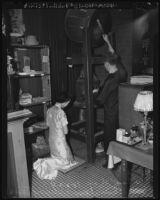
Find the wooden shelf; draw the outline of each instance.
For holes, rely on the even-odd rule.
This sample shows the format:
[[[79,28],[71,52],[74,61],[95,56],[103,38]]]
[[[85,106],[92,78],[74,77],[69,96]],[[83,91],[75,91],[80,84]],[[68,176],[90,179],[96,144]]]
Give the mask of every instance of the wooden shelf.
[[[24,133],[30,135],[36,134],[37,133],[42,132],[49,129],[49,127],[44,123],[46,122],[38,122],[29,127],[25,128],[24,129]],[[31,131],[30,129],[31,127]]]
[[[33,49],[40,48],[48,48],[48,46],[46,45],[27,45],[15,44],[11,44],[11,47],[18,48],[27,48],[25,49],[31,48],[35,48]]]
[[[69,65],[76,64],[74,65],[78,64],[76,65],[80,64],[83,64],[83,58],[80,56],[74,56],[72,57],[67,57],[66,60],[66,64]],[[94,56],[90,59],[92,60],[92,64],[103,64],[105,59],[105,57],[103,56]]]
[[[8,121],[13,121],[17,119],[30,117],[34,115],[33,114],[30,110],[26,109],[22,109],[24,110],[21,110],[10,112],[7,114]]]
[[[16,78],[26,78],[39,77],[51,75],[49,73],[43,72],[30,73],[26,73],[20,72],[21,73],[17,73],[13,74],[13,77]]]
[[[71,124],[70,134],[71,136],[72,137],[81,141],[86,142],[87,138],[87,132],[86,134],[85,129],[86,121],[84,120],[80,120],[82,121],[78,121]],[[95,144],[99,141],[103,140],[103,135],[104,133],[102,129],[101,131],[103,123],[104,122],[98,121],[97,120],[96,124],[98,128],[97,129],[94,135]]]
[[[34,127],[32,131],[29,131],[29,129],[30,127],[27,128],[24,128],[24,134],[31,135],[42,132],[46,130],[48,129],[35,128]]]
[[[88,108],[87,107],[85,102],[81,102],[75,101],[73,104],[73,106],[79,108],[84,109]],[[94,103],[94,108],[99,108],[101,106],[99,106],[95,104]]]
[[[34,106],[47,103],[51,101],[51,99],[47,97],[37,97],[33,98],[33,99],[32,103],[24,104],[25,105],[18,104],[22,107],[27,107]]]
[[[71,137],[72,137],[79,140],[83,142],[86,142],[87,138],[87,134],[83,134],[78,131],[77,131],[73,129],[71,129],[70,132]],[[98,131],[100,132],[96,132],[94,138],[95,136],[95,144],[98,142],[103,140],[103,135],[104,135],[103,131]]]

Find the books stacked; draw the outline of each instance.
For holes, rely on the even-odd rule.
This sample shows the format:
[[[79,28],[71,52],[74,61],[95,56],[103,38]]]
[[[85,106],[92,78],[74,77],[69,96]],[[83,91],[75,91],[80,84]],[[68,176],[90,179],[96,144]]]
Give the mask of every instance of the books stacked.
[[[131,76],[130,79],[130,83],[133,84],[141,84],[139,85],[148,84],[153,84],[153,76],[151,75],[138,75],[136,76]]]

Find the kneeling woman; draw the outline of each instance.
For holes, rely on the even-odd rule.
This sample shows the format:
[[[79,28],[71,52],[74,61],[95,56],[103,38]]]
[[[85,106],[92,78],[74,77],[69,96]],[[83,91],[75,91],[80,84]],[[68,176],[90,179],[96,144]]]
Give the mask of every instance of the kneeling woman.
[[[68,98],[64,93],[57,98],[56,103],[52,107],[48,109],[47,114],[47,118],[46,120],[49,127],[49,141],[50,153],[51,157],[42,159],[38,159],[34,164],[34,168],[36,171],[38,176],[43,179],[52,179],[56,177],[59,169],[66,169],[78,163],[75,161],[70,149],[67,143],[66,138],[66,134],[68,133],[68,129],[67,124],[68,126],[68,121],[65,113],[63,109],[68,106],[70,102],[70,98]]]

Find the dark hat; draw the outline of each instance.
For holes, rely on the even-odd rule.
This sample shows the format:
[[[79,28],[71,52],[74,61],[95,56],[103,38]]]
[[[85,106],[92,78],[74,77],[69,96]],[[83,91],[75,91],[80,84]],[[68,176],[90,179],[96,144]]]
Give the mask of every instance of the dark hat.
[[[61,103],[63,103],[71,100],[70,94],[69,96],[66,92],[61,92],[57,98],[56,97],[56,102]]]

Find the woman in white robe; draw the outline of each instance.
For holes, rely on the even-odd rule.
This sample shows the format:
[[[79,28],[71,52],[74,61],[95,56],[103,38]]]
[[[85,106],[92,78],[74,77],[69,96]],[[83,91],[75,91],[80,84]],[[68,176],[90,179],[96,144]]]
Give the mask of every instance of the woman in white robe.
[[[65,101],[67,102],[62,102],[59,100],[61,102],[58,102],[52,107],[48,110],[47,115],[47,124],[49,127],[49,141],[50,153],[52,157],[54,157],[58,158],[62,160],[67,164],[74,161],[73,156],[69,147],[66,140],[66,136],[65,136],[68,132],[68,126],[67,128],[68,123],[66,115],[62,108],[64,108],[69,104],[70,100]]]
[[[68,132],[68,126],[67,128],[68,123],[66,115],[63,109],[64,108],[69,105],[70,101],[70,99],[65,97],[66,96],[62,95],[56,101],[55,105],[48,109],[47,113],[47,117],[46,121],[48,126],[49,126],[49,141],[50,153],[51,157],[47,158],[38,159],[34,164],[33,167],[40,179],[54,179],[57,175],[59,169],[67,169],[78,163],[74,160],[74,158],[68,145],[66,139],[66,135]]]

